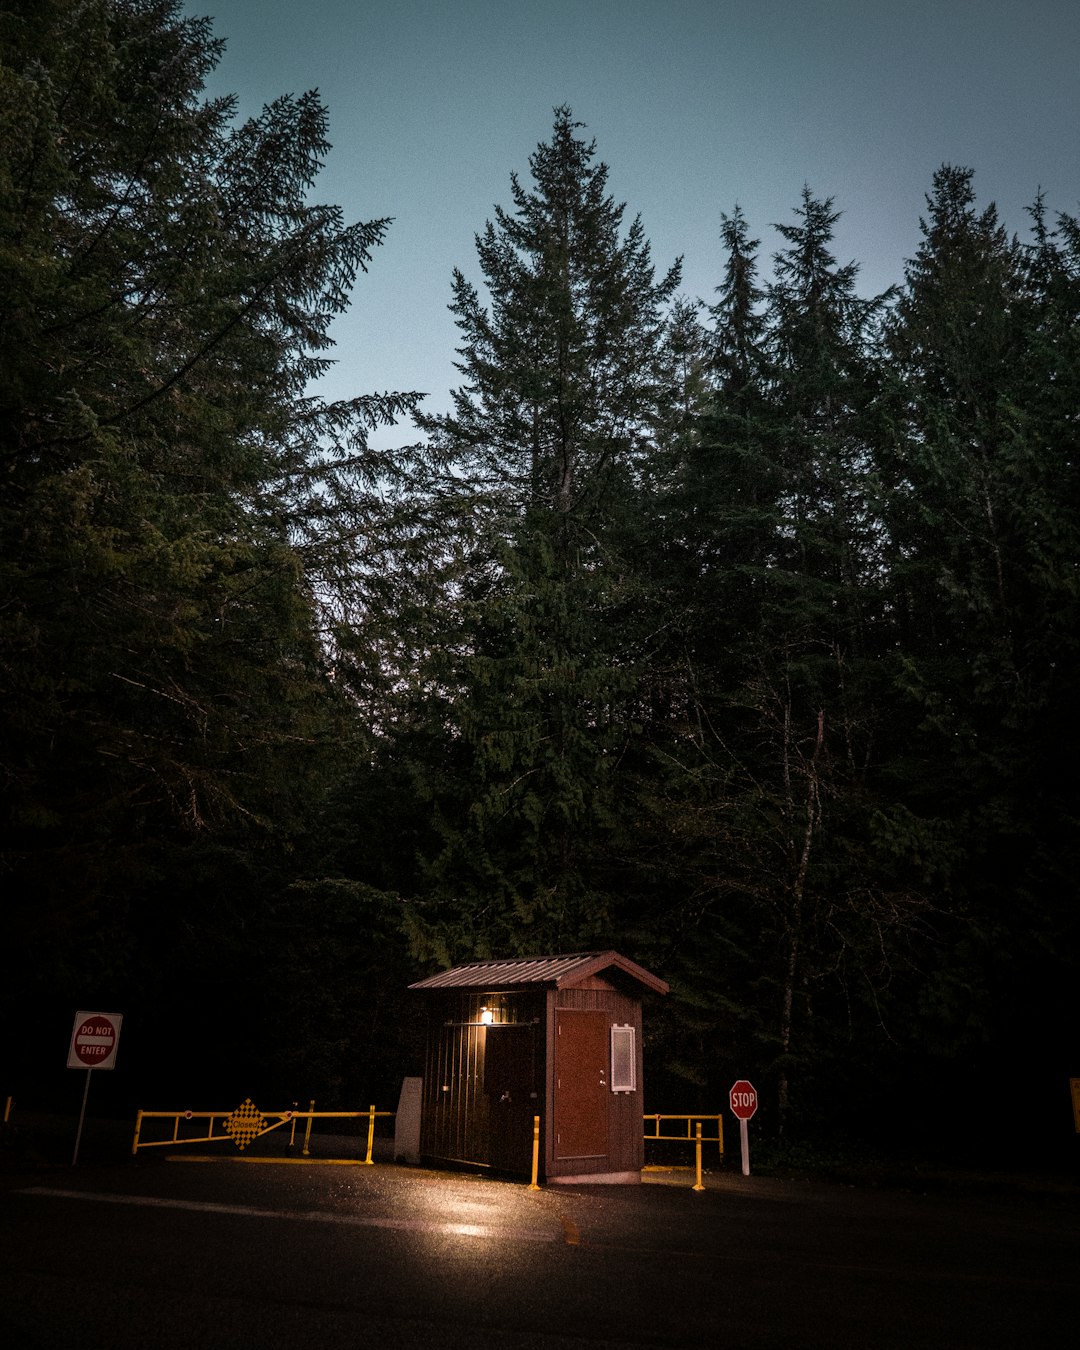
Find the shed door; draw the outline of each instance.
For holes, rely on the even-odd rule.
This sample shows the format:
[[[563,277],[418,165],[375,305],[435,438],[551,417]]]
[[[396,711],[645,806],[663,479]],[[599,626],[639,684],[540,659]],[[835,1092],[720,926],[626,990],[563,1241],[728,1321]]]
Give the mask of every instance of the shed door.
[[[488,1099],[482,1092],[485,1028],[471,1025],[459,1026],[450,1025],[439,1029],[436,1051],[426,1092],[430,1093],[422,1133],[422,1151],[437,1158],[476,1163],[486,1163],[488,1148]]]
[[[534,1113],[539,1109],[535,1086],[535,1035],[533,1025],[504,1024],[487,1026],[484,1086],[490,1109],[490,1164],[495,1170],[528,1175],[531,1166]]]
[[[556,1010],[555,1095],[555,1155],[558,1159],[605,1157],[609,1153],[608,1132],[609,1088],[608,1084],[609,1016],[602,1011]]]

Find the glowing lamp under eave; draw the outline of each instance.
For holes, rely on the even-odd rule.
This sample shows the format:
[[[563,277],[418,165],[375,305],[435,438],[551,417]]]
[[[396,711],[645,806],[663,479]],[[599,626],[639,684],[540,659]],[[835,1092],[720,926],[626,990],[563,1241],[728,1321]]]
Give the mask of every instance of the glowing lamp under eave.
[[[494,1016],[492,1009],[485,1006],[481,1008],[480,1015],[481,1024],[488,1025],[493,1024]]]

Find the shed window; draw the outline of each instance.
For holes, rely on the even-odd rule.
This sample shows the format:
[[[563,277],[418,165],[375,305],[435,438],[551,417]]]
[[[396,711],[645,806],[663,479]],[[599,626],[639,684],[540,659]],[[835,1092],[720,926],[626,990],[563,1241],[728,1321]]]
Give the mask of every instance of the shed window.
[[[628,1093],[636,1090],[636,1055],[635,1026],[628,1025],[612,1025],[611,1030],[611,1090],[615,1093]]]

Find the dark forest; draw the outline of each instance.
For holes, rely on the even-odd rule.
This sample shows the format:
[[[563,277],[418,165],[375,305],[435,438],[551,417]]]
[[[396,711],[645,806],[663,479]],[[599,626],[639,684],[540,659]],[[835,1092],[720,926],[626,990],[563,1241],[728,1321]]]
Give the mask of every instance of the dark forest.
[[[1033,197],[1027,220],[1006,223],[978,200],[972,168],[928,165],[919,246],[894,290],[868,298],[832,243],[843,205],[806,187],[783,224],[749,222],[736,204],[717,223],[726,265],[703,303],[681,295],[678,261],[654,263],[644,223],[611,195],[599,147],[565,106],[446,285],[461,337],[451,411],[436,415],[411,391],[326,401],[310,391],[332,354],[331,327],[391,226],[308,200],[330,145],[318,95],[282,96],[249,121],[202,91],[222,50],[209,21],[185,17],[175,0],[36,0],[0,10],[0,674],[5,1094],[70,1105],[63,1055],[77,1007],[125,1014],[121,1067],[100,1090],[102,1110],[230,1104],[246,1095],[392,1107],[402,1075],[417,1072],[419,1021],[406,985],[467,958],[619,950],[672,985],[646,1015],[647,1110],[720,1110],[736,1077],[758,1084],[763,1136],[994,1151],[1028,1133],[1050,1152],[1072,1142],[1067,1079],[1077,1074],[1080,596],[1080,222]],[[372,431],[398,430],[397,449],[374,449]]]

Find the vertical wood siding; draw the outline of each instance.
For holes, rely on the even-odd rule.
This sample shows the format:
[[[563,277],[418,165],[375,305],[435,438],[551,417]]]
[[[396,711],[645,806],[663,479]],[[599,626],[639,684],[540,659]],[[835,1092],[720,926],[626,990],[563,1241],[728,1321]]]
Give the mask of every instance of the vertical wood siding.
[[[428,1159],[518,1171],[527,1167],[531,1152],[531,1120],[534,1111],[542,1114],[542,1049],[537,1043],[542,1035],[542,992],[481,994],[463,991],[429,996],[430,1003],[421,1133],[421,1154]],[[511,1082],[515,1098],[497,1110],[497,1138],[493,1140],[492,1097],[496,1085],[485,1080],[488,1035],[521,1035],[521,1041],[513,1048],[529,1060]],[[519,1033],[491,1031],[481,1023],[481,1009],[486,1006],[493,1009],[498,1024],[523,1028]],[[507,1137],[507,1116],[511,1114],[523,1137],[520,1152]]]
[[[539,988],[481,992],[458,989],[439,989],[428,992],[429,1024],[421,1131],[421,1154],[430,1161],[484,1167],[513,1175],[528,1176],[531,1160],[531,1125],[533,1113],[542,1120],[542,1171],[546,1177],[638,1172],[644,1164],[643,1126],[642,1017],[640,997],[597,974],[568,989]],[[592,1157],[561,1157],[556,1138],[556,1029],[559,1012],[602,1013],[609,1048],[611,1025],[629,1025],[635,1028],[638,1085],[633,1092],[606,1092],[595,1102],[606,1131],[606,1152]],[[480,1022],[484,1006],[492,1009],[496,1026],[490,1030]],[[498,1026],[517,1028],[499,1032]]]

